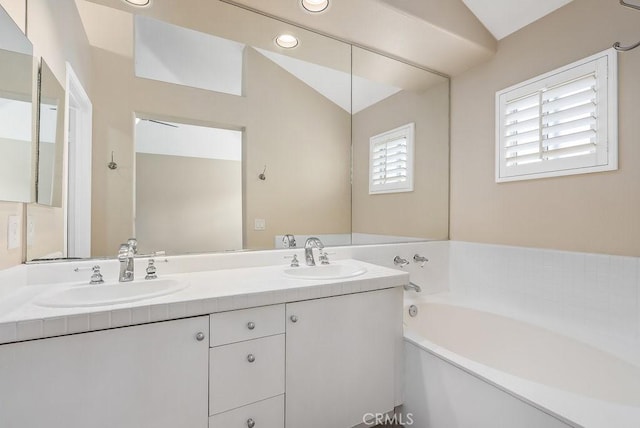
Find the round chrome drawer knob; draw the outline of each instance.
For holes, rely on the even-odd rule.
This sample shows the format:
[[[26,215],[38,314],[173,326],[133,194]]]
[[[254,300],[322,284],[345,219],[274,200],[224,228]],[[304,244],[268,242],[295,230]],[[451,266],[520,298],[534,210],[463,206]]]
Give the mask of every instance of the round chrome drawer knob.
[[[418,309],[416,305],[411,305],[408,310],[410,316],[412,317],[416,317],[418,313]]]
[[[198,341],[203,341],[205,338],[205,334],[202,332],[198,332],[196,335],[197,342]]]
[[[254,428],[256,424],[254,420],[250,418],[250,419],[247,420],[247,427],[250,428]]]
[[[250,330],[256,329],[255,328],[255,324],[254,322],[250,322],[247,324],[247,328]]]
[[[253,354],[249,354],[247,357],[247,361],[251,363],[253,363],[255,360],[255,356]]]
[[[298,321],[298,317],[296,315],[292,315],[290,318],[291,322],[296,323]]]

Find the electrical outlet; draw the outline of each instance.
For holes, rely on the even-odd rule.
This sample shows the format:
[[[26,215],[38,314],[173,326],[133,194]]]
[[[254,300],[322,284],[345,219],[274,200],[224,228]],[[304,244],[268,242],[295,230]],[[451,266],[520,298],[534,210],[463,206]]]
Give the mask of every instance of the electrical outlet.
[[[266,228],[266,223],[265,219],[255,219],[254,222],[254,230],[258,231],[265,230]]]
[[[8,216],[7,237],[7,247],[9,250],[16,249],[20,247],[20,222],[18,216]]]

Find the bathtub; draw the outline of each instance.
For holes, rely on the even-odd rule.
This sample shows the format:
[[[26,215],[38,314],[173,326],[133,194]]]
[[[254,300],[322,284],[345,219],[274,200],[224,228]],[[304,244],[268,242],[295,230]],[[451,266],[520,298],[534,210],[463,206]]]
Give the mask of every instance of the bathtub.
[[[428,298],[416,303],[418,315],[411,318],[405,310],[405,411],[414,422],[413,426],[419,428],[500,428],[531,427],[640,428],[640,368],[592,346],[536,326],[466,306],[460,306],[440,298],[430,302]]]

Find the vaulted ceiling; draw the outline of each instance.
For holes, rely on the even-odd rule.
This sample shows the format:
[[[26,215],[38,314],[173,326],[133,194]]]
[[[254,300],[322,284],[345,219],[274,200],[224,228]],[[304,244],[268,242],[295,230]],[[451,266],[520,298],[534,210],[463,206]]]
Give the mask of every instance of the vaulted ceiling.
[[[206,19],[215,21],[220,12],[229,12],[229,4],[249,9],[366,47],[448,75],[456,75],[488,59],[496,53],[497,41],[563,6],[573,0],[332,0],[329,8],[321,14],[310,14],[299,6],[299,0],[182,0],[178,3],[173,0],[153,0],[151,8],[139,11],[150,16],[160,17],[170,12],[174,23],[206,32]],[[88,0],[94,2],[130,12],[136,12],[121,0]],[[259,30],[246,23],[246,30],[255,32]]]

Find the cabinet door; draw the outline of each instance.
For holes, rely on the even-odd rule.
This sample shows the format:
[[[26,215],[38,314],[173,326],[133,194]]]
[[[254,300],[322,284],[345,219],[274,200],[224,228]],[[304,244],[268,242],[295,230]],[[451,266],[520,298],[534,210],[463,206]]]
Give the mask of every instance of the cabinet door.
[[[399,348],[402,343],[402,289],[396,288],[383,290],[287,304],[286,359],[286,414],[285,423],[288,428],[346,428],[361,424],[366,414],[387,412],[395,407],[396,369],[401,362]]]
[[[167,428],[206,428],[208,423],[208,316],[75,335],[0,346],[0,425],[4,428]],[[204,337],[196,337],[199,332],[205,333]]]

